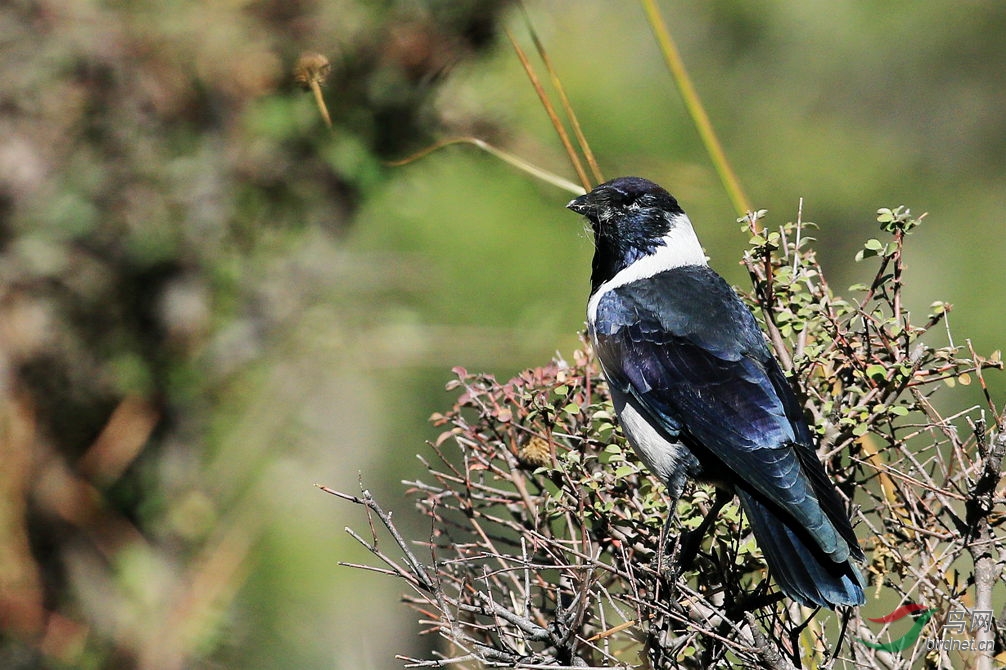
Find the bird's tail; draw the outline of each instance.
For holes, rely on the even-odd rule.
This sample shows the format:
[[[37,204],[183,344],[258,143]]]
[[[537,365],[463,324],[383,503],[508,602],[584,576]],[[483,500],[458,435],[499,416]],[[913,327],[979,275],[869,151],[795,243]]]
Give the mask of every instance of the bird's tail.
[[[790,597],[808,606],[823,606],[831,609],[840,605],[860,605],[865,602],[863,577],[850,558],[840,562],[835,561],[823,551],[804,529],[786,518],[782,512],[765,503],[750,492],[738,488],[737,492],[758,544],[764,555],[770,571],[784,592]]]

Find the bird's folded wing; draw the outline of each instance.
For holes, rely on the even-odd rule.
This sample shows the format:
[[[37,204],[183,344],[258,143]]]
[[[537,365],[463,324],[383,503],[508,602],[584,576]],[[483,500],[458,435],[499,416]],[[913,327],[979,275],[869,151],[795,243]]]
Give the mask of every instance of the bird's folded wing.
[[[634,397],[653,419],[692,447],[704,448],[733,472],[732,480],[761,494],[769,502],[783,509],[812,535],[824,551],[840,562],[849,556],[850,544],[832,520],[845,517],[826,513],[824,507],[840,504],[810,446],[797,444],[807,430],[786,413],[797,404],[780,373],[750,312],[717,274],[712,284],[706,276],[699,291],[694,278],[678,272],[651,278],[644,287],[631,285],[611,290],[600,298],[594,335],[599,359],[610,382]],[[806,450],[820,472],[805,472],[812,468],[799,450]],[[827,493],[819,494],[822,483]]]

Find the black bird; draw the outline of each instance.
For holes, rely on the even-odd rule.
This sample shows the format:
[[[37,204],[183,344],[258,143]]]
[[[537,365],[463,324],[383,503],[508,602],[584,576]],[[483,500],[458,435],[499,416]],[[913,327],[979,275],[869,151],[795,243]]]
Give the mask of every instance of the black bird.
[[[681,496],[687,479],[710,481],[737,494],[772,574],[787,595],[808,606],[863,605],[863,578],[853,562],[864,559],[844,506],[816,455],[812,435],[791,386],[770,351],[752,313],[722,277],[710,268],[689,220],[674,197],[658,185],[638,177],[616,178],[571,201],[566,207],[590,220],[595,242],[587,316],[589,334],[607,380],[615,408],[628,439],[646,466],[665,483],[675,501]]]

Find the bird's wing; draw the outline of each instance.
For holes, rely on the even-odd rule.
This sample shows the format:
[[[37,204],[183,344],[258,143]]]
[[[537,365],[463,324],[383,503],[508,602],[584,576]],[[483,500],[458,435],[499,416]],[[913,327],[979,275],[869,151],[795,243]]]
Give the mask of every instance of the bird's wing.
[[[732,472],[732,480],[761,494],[770,503],[783,509],[811,534],[824,551],[840,562],[858,549],[851,531],[841,504],[810,445],[809,433],[792,390],[771,354],[750,311],[722,278],[706,266],[693,266],[666,271],[647,280],[610,289],[600,298],[592,325],[598,357],[610,382],[632,396],[667,432],[708,451]]]

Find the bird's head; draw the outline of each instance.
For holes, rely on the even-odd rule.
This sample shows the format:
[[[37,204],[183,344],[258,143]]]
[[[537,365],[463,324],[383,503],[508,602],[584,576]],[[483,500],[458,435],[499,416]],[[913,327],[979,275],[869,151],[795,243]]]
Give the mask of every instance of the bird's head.
[[[639,177],[622,177],[601,184],[588,193],[574,199],[567,204],[567,208],[586,217],[592,226],[595,243],[592,279],[593,289],[636,262],[659,254],[663,257],[684,254],[685,261],[677,264],[705,263],[705,258],[697,242],[689,220],[675,198],[657,184]]]

